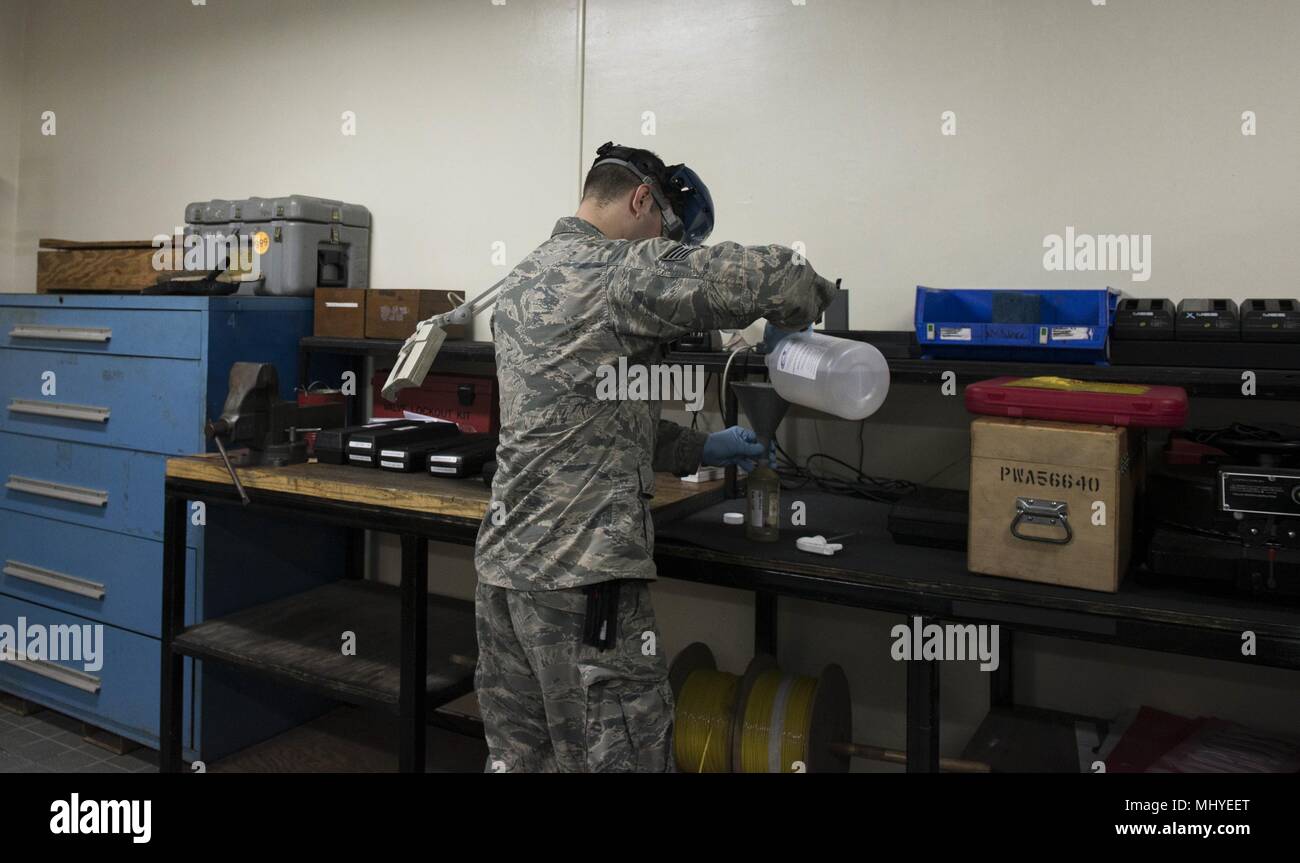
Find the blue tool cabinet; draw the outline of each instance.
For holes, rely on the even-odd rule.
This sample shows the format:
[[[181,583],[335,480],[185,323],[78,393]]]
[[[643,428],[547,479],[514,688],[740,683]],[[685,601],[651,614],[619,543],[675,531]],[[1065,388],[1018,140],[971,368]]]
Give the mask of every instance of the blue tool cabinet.
[[[83,662],[0,661],[0,689],[149,746],[157,747],[159,707],[163,491],[165,458],[207,451],[203,421],[220,413],[234,361],[272,362],[278,368],[282,398],[292,398],[297,375],[297,341],[312,331],[311,298],[52,295],[0,295],[0,623],[17,628],[20,617],[30,626],[103,625],[102,667],[88,672]],[[343,576],[344,541],[319,527],[281,523],[265,525],[238,509],[211,508],[188,525],[187,624],[316,586]],[[278,732],[325,708],[321,700],[243,678],[237,683],[195,661],[186,674],[186,757],[213,759]],[[207,717],[221,738],[201,733]]]

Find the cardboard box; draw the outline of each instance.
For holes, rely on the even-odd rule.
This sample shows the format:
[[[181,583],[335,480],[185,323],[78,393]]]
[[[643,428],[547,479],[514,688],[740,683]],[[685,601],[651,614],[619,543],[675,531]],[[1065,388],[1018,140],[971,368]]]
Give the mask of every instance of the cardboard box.
[[[353,288],[317,288],[314,293],[314,335],[324,337],[365,339],[365,306],[368,290]]]
[[[414,331],[417,323],[434,315],[449,311],[462,303],[466,297],[463,292],[440,290],[367,290],[365,326],[365,338],[406,340]],[[453,340],[466,338],[468,328],[465,324],[446,327],[447,339]]]
[[[1034,420],[979,418],[971,426],[972,450],[968,566],[973,572],[1107,592],[1116,591],[1128,567],[1133,527],[1134,496],[1142,463],[1142,433],[1135,429]]]

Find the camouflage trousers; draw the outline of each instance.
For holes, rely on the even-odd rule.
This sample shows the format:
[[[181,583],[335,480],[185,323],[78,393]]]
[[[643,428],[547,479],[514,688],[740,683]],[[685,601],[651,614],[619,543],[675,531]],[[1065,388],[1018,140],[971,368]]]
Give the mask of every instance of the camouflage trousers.
[[[514,590],[478,583],[476,594],[476,621],[479,652],[475,683],[489,750],[487,770],[493,772],[672,772],[673,697],[667,679],[667,664],[659,651],[648,581],[624,581],[619,592],[616,644],[604,650],[582,643],[587,599],[583,588],[529,591]]]

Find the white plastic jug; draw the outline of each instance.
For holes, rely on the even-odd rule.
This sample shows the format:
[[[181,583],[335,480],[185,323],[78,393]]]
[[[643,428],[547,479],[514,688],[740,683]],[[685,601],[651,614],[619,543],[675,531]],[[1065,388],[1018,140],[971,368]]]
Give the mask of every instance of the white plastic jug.
[[[861,420],[875,413],[886,399],[890,378],[888,363],[879,350],[868,343],[828,336],[817,332],[806,331],[787,336],[767,358],[769,376],[778,394],[787,401],[850,420]]]

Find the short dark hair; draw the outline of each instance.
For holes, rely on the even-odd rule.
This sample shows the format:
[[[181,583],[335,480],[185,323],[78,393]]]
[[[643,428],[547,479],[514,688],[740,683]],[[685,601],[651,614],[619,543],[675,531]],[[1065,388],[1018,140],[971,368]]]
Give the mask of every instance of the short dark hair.
[[[623,165],[612,164],[594,165],[589,171],[584,182],[583,191],[583,199],[592,198],[600,203],[606,203],[628,193],[642,183],[636,174]],[[655,177],[662,177],[666,167],[662,159],[651,151],[637,148],[625,148],[625,154],[618,157],[636,164],[652,166]],[[597,163],[601,157],[597,157]]]

